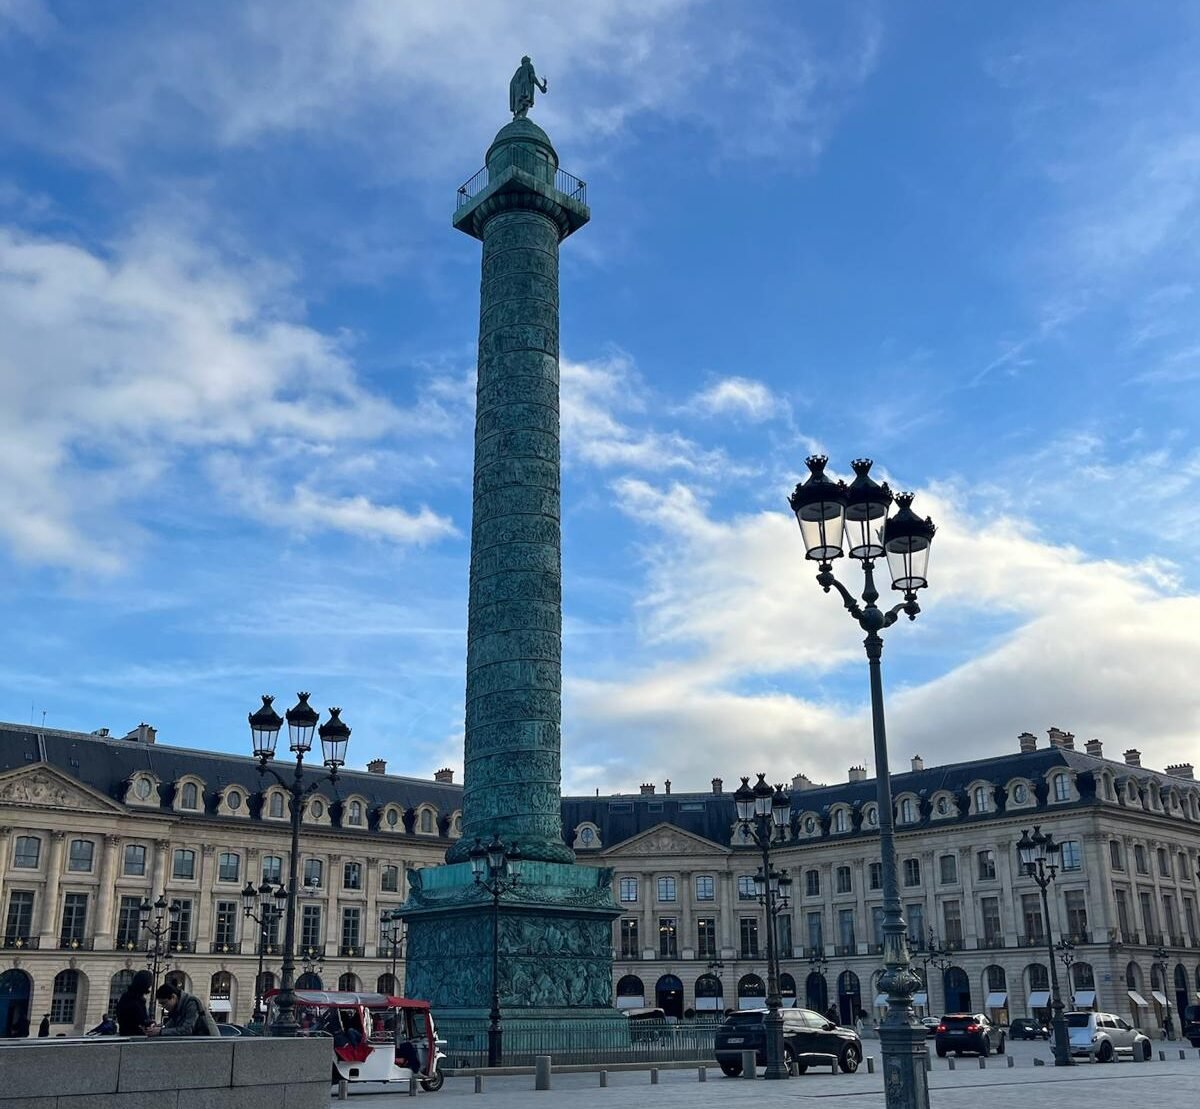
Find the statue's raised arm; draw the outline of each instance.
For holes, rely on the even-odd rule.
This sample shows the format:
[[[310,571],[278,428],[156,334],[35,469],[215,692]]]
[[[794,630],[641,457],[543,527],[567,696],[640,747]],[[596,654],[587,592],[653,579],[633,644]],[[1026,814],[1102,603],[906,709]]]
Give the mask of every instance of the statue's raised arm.
[[[519,67],[510,81],[510,106],[514,119],[525,118],[529,110],[533,105],[536,91],[547,92],[547,82],[538,78],[531,60],[529,56],[524,56]]]

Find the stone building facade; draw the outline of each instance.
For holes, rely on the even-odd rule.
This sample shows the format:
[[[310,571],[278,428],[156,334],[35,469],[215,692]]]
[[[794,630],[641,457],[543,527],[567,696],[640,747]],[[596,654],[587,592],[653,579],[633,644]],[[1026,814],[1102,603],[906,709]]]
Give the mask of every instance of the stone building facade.
[[[1185,764],[1160,772],[1143,768],[1136,750],[1109,760],[1096,740],[1076,751],[1074,737],[1051,728],[1049,745],[1026,733],[1012,754],[926,769],[919,759],[893,779],[901,891],[916,964],[927,976],[922,1011],[985,1010],[1002,1019],[1046,1010],[1049,978],[1046,938],[1072,938],[1074,965],[1061,979],[1077,1005],[1101,1007],[1154,1031],[1200,997],[1200,787]],[[122,738],[0,724],[0,1035],[49,1013],[55,1033],[85,1031],[100,1020],[118,986],[147,960],[134,906],[161,893],[187,907],[169,940],[165,970],[179,975],[224,1019],[245,1022],[253,1009],[259,938],[241,913],[241,886],[287,876],[288,798],[246,758],[168,747],[144,725]],[[762,1004],[766,976],[764,914],[752,893],[759,852],[738,835],[731,791],[715,778],[710,792],[679,794],[646,783],[637,794],[562,799],[564,839],[583,863],[611,868],[621,915],[613,925],[614,983],[618,1006],[657,1005],[677,1015]],[[325,986],[386,987],[393,963],[378,918],[406,898],[406,870],[438,864],[458,835],[461,788],[443,771],[432,781],[393,776],[379,760],[316,794],[304,817],[298,942],[325,955],[308,966]],[[794,878],[791,906],[779,922],[786,999],[797,1004],[876,1016],[880,899],[874,781],[855,766],[842,784],[818,785],[799,774],[792,779],[792,820],[774,861]],[[1046,921],[1035,884],[1018,873],[1015,845],[1023,829],[1038,823],[1065,846]],[[278,936],[266,937],[264,972],[279,976]],[[1159,945],[1169,951],[1164,974],[1153,958]]]

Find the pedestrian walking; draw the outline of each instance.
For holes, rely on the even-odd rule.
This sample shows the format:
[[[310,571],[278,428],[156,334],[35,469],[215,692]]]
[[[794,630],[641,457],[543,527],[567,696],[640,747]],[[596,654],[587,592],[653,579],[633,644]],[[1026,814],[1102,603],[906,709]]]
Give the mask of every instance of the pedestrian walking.
[[[136,973],[128,986],[117,1002],[116,1011],[117,1031],[120,1036],[143,1036],[147,1026],[152,1023],[147,1004],[147,998],[153,987],[154,980],[150,970],[141,970]]]
[[[38,1030],[38,1038],[45,1038],[49,1037],[50,1031],[50,1025],[49,1014],[45,1014],[40,1022]]]

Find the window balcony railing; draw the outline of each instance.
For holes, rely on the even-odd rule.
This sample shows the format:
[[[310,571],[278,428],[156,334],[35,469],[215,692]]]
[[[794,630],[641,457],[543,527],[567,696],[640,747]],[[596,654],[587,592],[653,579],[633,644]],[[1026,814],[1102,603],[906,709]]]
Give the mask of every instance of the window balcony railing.
[[[944,948],[949,951],[959,951],[964,950],[965,945],[962,936],[946,939],[943,943]]]
[[[196,944],[194,940],[186,939],[177,939],[167,943],[167,951],[172,954],[194,954],[196,951]]]
[[[338,950],[340,956],[347,957],[363,957],[364,949],[362,945],[340,944]]]
[[[854,955],[857,949],[855,944],[839,944],[835,946],[835,956],[847,956]]]
[[[1185,946],[1185,941],[1183,935],[1172,934],[1170,937],[1170,946],[1178,948],[1181,948]]]
[[[1004,948],[1006,945],[1006,938],[1002,933],[996,932],[986,932],[980,941],[980,946],[987,949],[998,948]]]
[[[2,946],[5,949],[18,950],[35,950],[39,948],[40,938],[35,936],[7,935],[3,937]]]
[[[241,954],[241,942],[226,942],[214,941],[210,946],[210,953],[215,954]]]
[[[282,954],[282,944],[279,942],[259,942],[255,948],[255,954],[268,955],[273,956]]]
[[[1035,948],[1047,946],[1047,936],[1043,933],[1035,933],[1033,934],[1018,936],[1018,946],[1024,948]]]
[[[1068,933],[1064,938],[1068,942],[1075,945],[1086,945],[1094,942],[1089,931],[1087,929]]]
[[[740,951],[740,958],[745,959],[756,959],[760,958],[759,950],[756,948],[742,948]]]
[[[85,938],[60,936],[58,946],[59,950],[85,950],[89,951],[94,949],[94,939],[90,938]]]
[[[883,954],[883,943],[872,943],[868,945],[868,950],[870,954]]]
[[[1152,946],[1163,946],[1165,937],[1163,933],[1159,932],[1146,932],[1146,944]]]

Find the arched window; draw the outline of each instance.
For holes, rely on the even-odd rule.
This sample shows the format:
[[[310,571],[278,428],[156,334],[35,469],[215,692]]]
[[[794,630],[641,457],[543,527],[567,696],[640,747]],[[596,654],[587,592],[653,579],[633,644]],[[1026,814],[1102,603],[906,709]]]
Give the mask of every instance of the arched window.
[[[359,992],[361,988],[360,982],[357,976],[353,973],[347,972],[340,976],[338,983],[338,990],[348,992]]]
[[[806,1007],[810,1010],[824,1014],[828,1006],[828,988],[824,976],[814,970],[807,976],[806,983],[805,997]]]
[[[180,970],[176,969],[168,972],[164,977],[164,981],[176,985],[182,991],[187,992],[191,992],[190,981],[186,973]]]
[[[1027,969],[1027,973],[1031,992],[1049,990],[1050,986],[1049,969],[1043,964],[1030,964]]]
[[[1141,984],[1141,976],[1140,969],[1134,961],[1127,964],[1125,975],[1126,988],[1130,990],[1139,991]]]
[[[760,1006],[745,1006],[740,1003],[745,999],[752,999],[765,998],[766,994],[765,985],[761,977],[755,974],[748,974],[741,977],[738,983],[737,991],[739,1002],[739,1007],[762,1007]]]
[[[133,969],[124,969],[115,973],[111,978],[108,1002],[106,1012],[111,1015],[115,1015],[117,1002],[121,996],[131,984],[135,973]]]
[[[990,788],[983,786],[977,786],[974,791],[974,803],[976,813],[986,813],[990,811]]]
[[[667,1017],[681,1018],[683,1014],[683,985],[680,979],[674,974],[664,974],[658,979],[655,989],[655,1005],[663,1010]]]
[[[697,979],[695,987],[695,1008],[699,1011],[720,1011],[723,1007],[722,999],[723,993],[722,981],[715,974],[704,974]]]
[[[296,982],[296,988],[300,989],[317,990],[323,989],[323,982],[320,976],[314,972],[307,972],[299,976]]]
[[[258,978],[257,991],[260,998],[276,987],[276,982],[274,972],[266,971]],[[297,988],[310,988],[308,987],[302,987],[299,978],[296,983]],[[319,983],[316,988],[320,988]]]
[[[1072,968],[1073,986],[1078,990],[1095,990],[1095,979],[1093,967],[1088,962],[1076,962]]]
[[[378,977],[376,985],[376,992],[388,995],[396,995],[396,981],[391,973],[384,973]]]
[[[845,810],[838,808],[833,815],[833,831],[839,833],[843,833],[847,831],[848,822]]]
[[[989,993],[1006,992],[1007,988],[1006,979],[1006,974],[1004,968],[998,965],[989,965],[985,971],[985,976],[986,988]]]
[[[421,833],[432,833],[434,830],[434,815],[432,811],[428,809],[422,809],[420,816],[419,828]]]
[[[284,817],[284,802],[283,795],[277,791],[270,794],[268,805],[268,815],[272,818],[278,819]]]
[[[837,981],[839,1021],[842,1025],[852,1027],[862,1006],[859,977],[851,970],[845,970],[839,976]]]
[[[637,975],[625,975],[617,982],[617,1007],[621,1009],[638,1008],[645,1006],[645,993],[643,981]]]
[[[970,1012],[972,1008],[969,981],[967,974],[961,967],[951,966],[944,971],[944,984],[947,1012]]]
[[[1069,800],[1070,794],[1069,777],[1065,774],[1061,773],[1054,776],[1052,780],[1054,800],[1059,802]]]
[[[900,823],[905,824],[910,824],[915,822],[915,807],[911,798],[906,797],[901,800],[899,808],[900,819]]]
[[[41,841],[38,836],[18,836],[15,840],[15,846],[13,864],[15,868],[28,869],[35,869],[39,866]]]
[[[878,823],[878,809],[873,805],[869,805],[865,811],[865,821],[869,827],[877,827]]]
[[[779,982],[780,992],[785,1007],[790,1007],[794,1006],[796,1002],[797,990],[795,979],[790,973],[784,972],[780,974]]]
[[[220,971],[213,974],[210,981],[210,998],[230,999],[232,992],[232,977],[230,973],[225,971]]]
[[[51,1003],[49,1015],[51,1024],[75,1024],[76,1008],[80,986],[80,975],[77,970],[67,969],[58,973],[53,982]]]
[[[349,805],[349,817],[348,821],[350,825],[359,826],[362,824],[362,804],[358,801],[351,801]]]
[[[198,806],[198,789],[195,783],[191,782],[185,782],[182,788],[181,803],[181,808],[189,810],[195,810]]]

